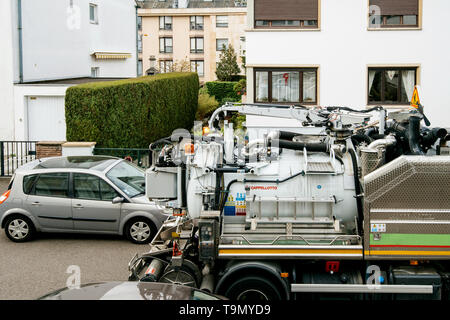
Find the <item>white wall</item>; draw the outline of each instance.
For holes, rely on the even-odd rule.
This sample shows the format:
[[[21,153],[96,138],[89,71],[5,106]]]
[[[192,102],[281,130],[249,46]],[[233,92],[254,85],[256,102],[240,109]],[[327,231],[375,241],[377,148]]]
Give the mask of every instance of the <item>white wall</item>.
[[[247,58],[247,66],[278,66],[319,65],[319,104],[323,106],[332,105],[342,105],[357,108],[367,108],[367,73],[368,65],[416,64],[420,66],[421,102],[425,107],[425,111],[433,126],[441,126],[450,127],[450,25],[447,17],[450,12],[450,0],[423,0],[423,30],[381,31],[367,31],[368,0],[321,0],[321,31],[262,32],[249,30],[246,34]],[[248,87],[249,97],[252,97],[253,87],[250,80]]]
[[[91,67],[100,67],[100,77],[136,77],[136,16],[134,0],[73,0],[73,10],[70,9],[70,0],[22,0],[23,31],[24,81],[32,81],[67,78],[86,77],[91,76]],[[125,60],[96,60],[90,55],[94,52],[110,52],[131,53],[132,57]],[[98,4],[98,24],[90,24],[89,13],[89,3]]]
[[[13,115],[14,111],[13,100],[13,83],[14,79],[12,35],[12,7],[10,1],[1,0],[0,3],[0,41],[1,45],[0,56],[0,140],[13,140]]]

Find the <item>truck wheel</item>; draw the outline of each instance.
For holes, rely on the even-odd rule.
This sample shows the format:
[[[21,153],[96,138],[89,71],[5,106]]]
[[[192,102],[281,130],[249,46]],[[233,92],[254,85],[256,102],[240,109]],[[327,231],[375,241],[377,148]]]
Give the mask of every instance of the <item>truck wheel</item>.
[[[269,280],[262,277],[256,276],[247,276],[236,281],[229,286],[224,295],[231,300],[256,301],[274,301],[281,300],[282,298],[276,286]]]
[[[128,239],[132,242],[138,244],[146,244],[151,242],[156,233],[156,229],[153,224],[149,219],[142,217],[132,218],[126,225],[125,228],[125,234]]]
[[[11,241],[16,242],[26,242],[31,240],[34,236],[35,231],[33,223],[25,216],[18,215],[7,218],[5,225],[5,232],[7,236]]]
[[[159,282],[162,282],[188,286],[196,288],[200,288],[201,280],[202,275],[198,267],[192,262],[188,260],[184,260],[182,265],[180,268],[176,268],[171,265],[168,265],[165,270],[164,273],[159,280]]]

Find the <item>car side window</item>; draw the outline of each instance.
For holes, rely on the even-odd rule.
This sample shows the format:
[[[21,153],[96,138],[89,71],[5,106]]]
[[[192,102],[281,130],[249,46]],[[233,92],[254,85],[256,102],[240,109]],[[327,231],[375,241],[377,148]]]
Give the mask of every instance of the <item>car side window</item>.
[[[74,189],[74,197],[78,199],[93,200],[101,200],[100,191],[100,187],[99,183],[100,179],[98,177],[91,175],[74,173],[73,175]]]
[[[36,181],[38,177],[38,175],[29,175],[23,177],[23,190],[24,194],[30,194],[33,192],[33,188]]]
[[[47,173],[43,174],[40,174],[35,183],[33,189],[30,193],[37,196],[60,197],[68,197],[69,175],[68,173]]]
[[[115,198],[119,196],[119,194],[107,183],[104,180],[100,179],[100,187],[101,199],[105,201],[111,201]]]
[[[73,175],[74,189],[74,194],[75,198],[80,199],[90,200],[107,201],[111,201],[119,195],[115,190],[104,181],[100,178],[96,176],[87,174],[80,174],[76,173]]]

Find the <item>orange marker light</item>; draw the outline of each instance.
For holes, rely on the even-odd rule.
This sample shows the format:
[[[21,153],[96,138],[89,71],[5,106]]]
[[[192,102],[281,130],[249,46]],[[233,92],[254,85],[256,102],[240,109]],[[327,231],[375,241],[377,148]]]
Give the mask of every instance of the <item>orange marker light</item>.
[[[280,276],[283,278],[288,278],[289,277],[289,273],[280,273]]]
[[[206,135],[210,133],[210,128],[208,127],[203,127],[203,131],[202,129],[203,133],[203,135]]]
[[[7,191],[0,196],[0,204],[4,203],[8,198],[10,194],[11,190],[9,190]]]
[[[195,148],[194,144],[190,143],[186,143],[184,147],[185,155],[193,155],[195,152]]]

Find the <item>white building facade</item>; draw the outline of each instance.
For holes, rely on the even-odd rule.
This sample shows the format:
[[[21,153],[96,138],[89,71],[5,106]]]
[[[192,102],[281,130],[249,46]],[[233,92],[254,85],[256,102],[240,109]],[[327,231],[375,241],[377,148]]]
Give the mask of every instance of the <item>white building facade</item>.
[[[360,109],[381,105],[388,109],[408,108],[415,85],[420,85],[420,99],[433,126],[450,127],[450,61],[449,57],[450,45],[448,38],[450,31],[447,17],[450,12],[450,0],[440,0],[281,0],[275,2],[266,0],[248,0],[248,28],[246,32],[247,102],[298,104],[317,106],[345,106]],[[285,126],[297,126],[296,122],[283,121]],[[257,119],[260,126],[266,125],[263,119]]]
[[[74,84],[95,79],[128,78],[137,77],[137,24],[135,0],[2,0],[0,6],[0,17],[2,44],[0,68],[4,72],[0,81],[0,106],[3,115],[1,121],[0,140],[65,140],[64,98],[66,89]]]

